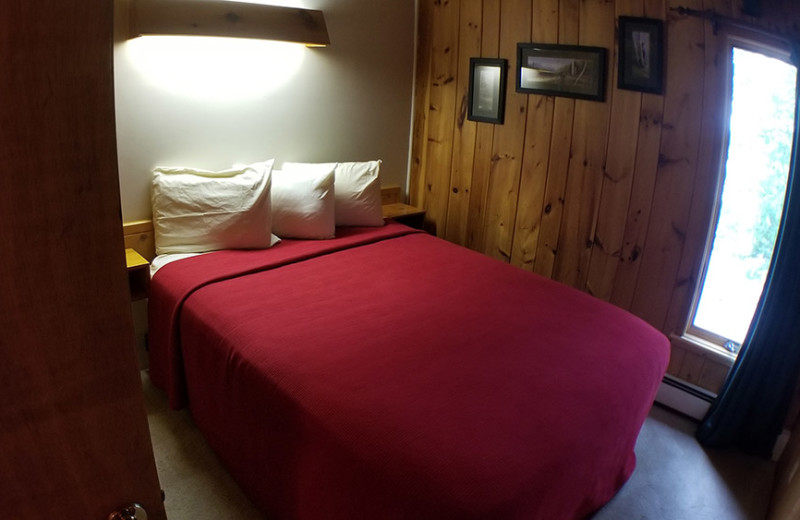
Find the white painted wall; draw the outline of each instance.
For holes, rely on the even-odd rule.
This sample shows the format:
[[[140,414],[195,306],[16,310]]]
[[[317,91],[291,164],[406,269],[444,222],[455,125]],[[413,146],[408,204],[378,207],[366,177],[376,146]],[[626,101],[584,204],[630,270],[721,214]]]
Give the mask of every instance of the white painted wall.
[[[259,2],[323,10],[332,44],[324,49],[309,49],[301,46],[279,47],[277,58],[268,54],[270,43],[250,40],[206,39],[172,38],[170,42],[149,37],[117,42],[115,50],[115,86],[119,173],[124,222],[151,217],[149,193],[152,168],[159,165],[182,165],[210,169],[226,168],[237,162],[252,162],[275,157],[277,167],[284,161],[328,162],[382,159],[382,185],[407,185],[412,96],[414,39],[414,0],[263,0]]]

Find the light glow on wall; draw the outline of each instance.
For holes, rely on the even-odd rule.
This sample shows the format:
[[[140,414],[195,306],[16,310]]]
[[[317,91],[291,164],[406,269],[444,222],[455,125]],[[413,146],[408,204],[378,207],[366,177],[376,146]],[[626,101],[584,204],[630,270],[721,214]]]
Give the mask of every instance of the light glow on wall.
[[[294,0],[224,0],[222,1],[240,2],[244,2],[253,4],[270,5],[289,7],[305,8],[305,3]]]
[[[305,52],[309,52],[304,46],[293,43],[260,40],[214,37],[146,36],[127,41],[125,51],[129,60],[145,79],[155,87],[182,97],[188,97],[200,100],[227,103],[240,103],[263,97],[278,89],[295,76],[301,67]]]

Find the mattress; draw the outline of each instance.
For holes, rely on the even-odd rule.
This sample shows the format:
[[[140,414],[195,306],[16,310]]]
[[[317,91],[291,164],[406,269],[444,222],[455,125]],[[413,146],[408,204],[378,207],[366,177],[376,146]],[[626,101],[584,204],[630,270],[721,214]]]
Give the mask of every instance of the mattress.
[[[379,228],[340,228],[335,239],[322,241],[286,240],[270,249],[254,251],[221,251],[173,262],[161,268],[152,279],[150,307],[150,379],[168,393],[172,407],[188,406],[199,429],[244,491],[270,518],[518,518],[555,520],[587,517],[609,500],[629,477],[635,466],[634,444],[668,363],[668,342],[662,334],[627,312],[560,284],[395,223]]]

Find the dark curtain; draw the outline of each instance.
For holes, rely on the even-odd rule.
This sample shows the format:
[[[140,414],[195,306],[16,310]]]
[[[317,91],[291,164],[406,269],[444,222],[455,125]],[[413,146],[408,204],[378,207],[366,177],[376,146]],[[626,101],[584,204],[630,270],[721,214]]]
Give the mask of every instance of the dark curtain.
[[[706,446],[736,446],[747,452],[769,457],[774,444],[784,425],[784,421],[795,390],[800,369],[800,173],[798,167],[800,148],[799,139],[798,109],[796,109],[794,142],[784,210],[772,261],[754,318],[735,363],[718,397],[697,430],[697,438]],[[798,93],[800,93],[800,75],[798,75]]]

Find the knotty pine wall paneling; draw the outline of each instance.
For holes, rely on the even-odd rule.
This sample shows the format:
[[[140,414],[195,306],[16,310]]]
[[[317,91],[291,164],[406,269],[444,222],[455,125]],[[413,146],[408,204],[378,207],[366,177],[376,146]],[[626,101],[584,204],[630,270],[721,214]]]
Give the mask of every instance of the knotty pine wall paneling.
[[[663,328],[683,251],[692,196],[692,189],[698,158],[702,111],[704,66],[704,21],[698,18],[681,16],[669,18],[666,52],[666,64],[667,70],[661,140],[658,167],[650,218],[640,260],[642,264],[630,310],[658,328]],[[667,7],[685,6],[698,10],[703,10],[702,0],[668,0]]]
[[[613,88],[618,69],[618,50],[612,43],[611,47],[614,51],[609,64],[609,72],[612,79],[608,95],[611,111],[609,128],[622,130],[609,132],[605,166],[602,175],[601,195],[585,286],[589,293],[606,301],[610,299],[618,266],[620,262],[627,214],[634,176],[642,99],[642,94],[638,92]],[[621,0],[616,3],[615,18],[621,15],[636,16],[644,16],[642,0]]]
[[[555,266],[554,277],[564,283],[577,287],[585,287],[589,261],[594,243],[594,235],[600,203],[600,191],[605,166],[611,102],[609,103],[612,67],[607,67],[606,82],[606,102],[579,100],[575,101],[575,111],[572,130],[572,142],[564,203],[564,211],[561,221]],[[605,0],[585,0],[580,3],[579,18],[579,45],[604,47],[608,50],[607,65],[613,55],[615,35],[615,21],[614,4]]]
[[[411,155],[408,184],[408,195],[410,201],[421,201],[425,200],[424,189],[424,173],[427,168],[428,116],[431,111],[430,98],[432,70],[432,39],[434,27],[433,18],[433,2],[418,2],[417,9],[417,33],[414,78],[414,97],[412,117],[411,142]]]
[[[469,200],[466,228],[466,245],[477,251],[483,250],[484,238],[484,222],[489,181],[494,162],[491,153],[495,125],[487,124],[476,124],[476,139],[474,151],[465,150],[461,153],[473,154],[472,182],[468,196]],[[500,2],[482,2],[481,56],[488,57],[499,57],[500,27]]]
[[[426,156],[428,164],[436,165],[436,168],[425,168],[424,173],[424,187],[425,206],[438,235],[444,236],[447,212],[448,194],[452,169],[452,154],[454,138],[454,128],[457,124],[456,113],[457,79],[459,62],[459,38],[460,2],[444,2],[435,3],[432,12],[433,31],[431,37],[431,79],[429,94],[429,112],[427,117],[428,131]]]
[[[488,255],[506,261],[510,261],[512,239],[517,206],[519,183],[526,127],[528,96],[515,92],[517,73],[514,66],[510,66],[507,82],[505,123],[495,127],[492,145],[492,164],[488,185],[483,252]],[[506,0],[501,2],[500,39],[500,57],[516,56],[517,42],[530,40],[531,32],[531,2],[527,0]],[[515,63],[516,59],[512,58],[508,63]]]
[[[690,308],[715,199],[725,112],[724,80],[718,48],[721,37],[706,20],[679,15],[673,8],[708,9],[785,35],[800,36],[800,6],[790,0],[763,0],[761,19],[741,15],[741,0],[420,0],[416,90],[409,194],[411,203],[427,209],[427,227],[438,236],[577,288],[630,311],[670,335],[680,335]],[[516,45],[519,41],[601,46],[608,50],[605,102],[516,93]],[[624,14],[665,20],[665,87],[663,96],[616,89],[617,19]],[[467,121],[469,57],[507,58],[509,64],[505,125]],[[669,372],[716,392],[726,375],[728,363],[720,357],[675,342]]]
[[[725,29],[704,23],[704,65],[702,115],[697,171],[692,189],[692,199],[686,233],[683,258],[678,270],[677,281],[664,326],[664,330],[677,330],[691,310],[692,295],[698,283],[697,274],[701,271],[705,245],[708,239],[708,222],[713,219],[714,205],[720,186],[716,175],[725,159],[722,149],[725,131],[723,122],[727,117],[727,85],[725,60],[717,59],[724,51]],[[713,10],[728,18],[734,14],[729,0],[704,0],[703,8]]]
[[[617,266],[612,283],[610,301],[616,305],[626,309],[631,308],[641,264],[640,259],[650,217],[656,179],[660,158],[659,154],[661,139],[664,108],[664,96],[644,93],[641,97],[641,101],[636,138],[636,154],[622,243]],[[644,0],[644,17],[665,19],[666,15],[664,0]],[[602,297],[603,293],[599,291],[598,296]]]
[[[457,75],[456,124],[454,131],[452,154],[452,171],[448,195],[446,234],[445,238],[450,241],[463,244],[465,240],[467,229],[467,219],[469,212],[469,195],[471,187],[477,127],[475,122],[467,120],[468,106],[468,93],[470,81],[469,67],[459,66]],[[459,20],[459,53],[474,56],[481,56],[481,45],[482,11],[481,0],[462,0]]]
[[[530,95],[528,99],[528,113],[520,177],[517,211],[511,253],[511,263],[528,270],[533,270],[541,226],[551,145],[555,104],[553,96]],[[539,2],[533,2],[532,13],[531,39],[546,41],[557,41],[559,24],[559,0],[543,0]],[[540,139],[531,139],[526,136],[538,135]],[[511,60],[512,68],[516,68],[516,60]]]
[[[571,151],[573,118],[575,110],[575,99],[555,96],[549,158],[546,181],[544,204],[542,211],[540,234],[533,263],[534,271],[546,277],[552,277],[555,264],[566,186]],[[579,4],[578,0],[558,0],[558,33],[555,41],[545,41],[541,43],[558,43],[566,45],[578,45]],[[537,142],[540,140],[532,133],[527,139]],[[532,35],[538,39],[539,35]]]

